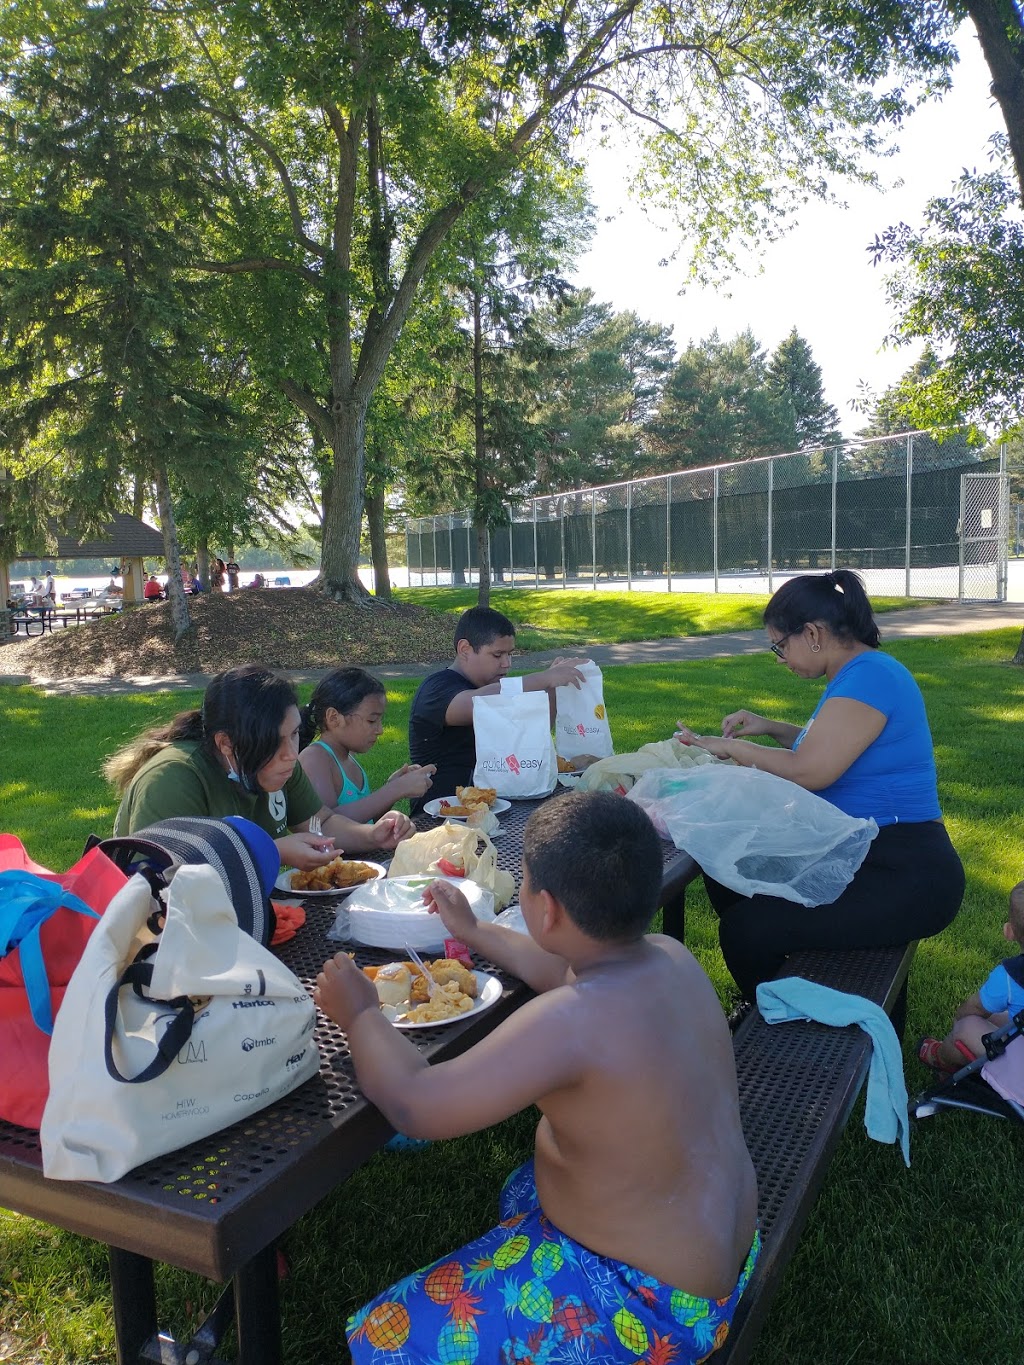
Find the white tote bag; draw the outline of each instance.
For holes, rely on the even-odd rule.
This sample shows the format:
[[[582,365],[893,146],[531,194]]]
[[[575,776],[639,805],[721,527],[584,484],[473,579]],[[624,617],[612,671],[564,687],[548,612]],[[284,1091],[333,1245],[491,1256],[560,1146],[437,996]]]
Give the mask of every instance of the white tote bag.
[[[588,661],[578,667],[584,681],[580,687],[564,686],[556,689],[555,739],[557,755],[567,761],[582,755],[590,755],[599,759],[611,756],[615,752],[603,697],[603,677],[600,667],[592,661]]]
[[[91,937],[70,982],[54,1027],[49,1054],[50,1091],[40,1130],[44,1174],[51,1178],[111,1182],[147,1160],[199,1140],[269,1105],[318,1071],[319,1057],[314,1038],[316,1006],[296,976],[240,927],[220,875],[209,865],[185,865],[176,870],[168,891],[166,924],[156,936],[146,924],[156,906],[147,881],[137,875],[115,896]]]
[[[548,694],[544,690],[533,692],[513,692],[473,697],[473,722],[476,751],[474,785],[493,788],[503,799],[527,799],[545,796],[552,792],[557,782],[557,761],[551,736]]]

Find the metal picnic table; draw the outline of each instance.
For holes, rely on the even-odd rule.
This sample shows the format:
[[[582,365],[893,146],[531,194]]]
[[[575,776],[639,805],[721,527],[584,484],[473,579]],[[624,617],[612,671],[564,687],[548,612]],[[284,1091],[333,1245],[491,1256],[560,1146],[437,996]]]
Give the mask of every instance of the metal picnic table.
[[[38,1133],[0,1121],[0,1205],[108,1245],[118,1364],[207,1365],[226,1325],[235,1318],[239,1365],[278,1365],[282,1357],[275,1242],[294,1222],[381,1148],[393,1133],[385,1118],[360,1094],[343,1032],[321,1014],[316,1032],[321,1058],[320,1073],[274,1105],[229,1128],[144,1165],[112,1184],[54,1181],[43,1177]],[[167,1263],[230,1285],[191,1343],[179,1343],[159,1332],[153,1263]],[[488,1010],[453,1024],[408,1035],[432,1062],[466,1051],[529,997],[526,985],[480,961],[502,981],[502,997]],[[323,961],[341,946],[325,937],[337,910],[333,900],[307,900],[305,927],[278,953],[310,990]],[[682,898],[696,871],[691,858],[664,844],[662,893],[668,932],[682,934]],[[523,829],[537,802],[516,802],[501,818],[503,834],[495,843],[500,863],[519,883]],[[394,951],[355,947],[359,965],[391,960]],[[437,823],[421,815],[416,822],[422,830]]]

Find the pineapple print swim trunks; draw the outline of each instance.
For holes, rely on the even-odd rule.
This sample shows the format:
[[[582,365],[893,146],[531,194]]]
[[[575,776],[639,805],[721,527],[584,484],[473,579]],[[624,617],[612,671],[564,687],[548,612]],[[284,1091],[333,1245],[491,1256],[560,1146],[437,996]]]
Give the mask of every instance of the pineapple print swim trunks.
[[[631,1267],[592,1252],[560,1232],[540,1211],[532,1160],[512,1173],[501,1192],[501,1224],[455,1253],[398,1282],[351,1317],[345,1330],[356,1365],[572,1365],[698,1365],[725,1341],[738,1300],[751,1276],[761,1246],[758,1232],[732,1294],[718,1301],[700,1298],[672,1288]]]

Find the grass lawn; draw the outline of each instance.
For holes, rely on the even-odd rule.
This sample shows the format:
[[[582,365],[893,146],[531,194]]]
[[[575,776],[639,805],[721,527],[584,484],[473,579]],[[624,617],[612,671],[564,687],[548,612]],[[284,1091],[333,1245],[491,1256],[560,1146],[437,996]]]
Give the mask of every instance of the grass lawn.
[[[1017,1365],[1021,1357],[1017,1270],[1024,1259],[1024,1228],[1018,1215],[1024,1129],[971,1115],[946,1115],[914,1127],[909,1172],[895,1149],[867,1141],[858,1111],[850,1123],[761,1338],[755,1365],[964,1365]],[[954,1007],[1005,953],[1000,933],[1008,890],[1024,872],[1018,725],[1024,724],[1024,673],[1008,665],[1020,635],[1017,630],[892,644],[889,649],[917,675],[925,694],[936,744],[941,796],[950,831],[968,872],[964,907],[950,930],[921,945],[912,972],[905,1068],[911,1093],[927,1080],[911,1053],[917,1035],[945,1028]],[[292,1272],[281,1287],[286,1359],[292,1365],[345,1360],[342,1330],[346,1314],[388,1283],[493,1225],[500,1180],[530,1149],[534,1116],[526,1113],[480,1135],[437,1144],[419,1156],[377,1156],[294,1226],[282,1244]],[[50,698],[30,689],[0,688],[0,794],[5,828],[21,836],[39,862],[62,868],[75,859],[88,832],[109,830],[116,804],[98,774],[101,761],[125,736],[195,701],[191,693],[103,698]],[[17,1363],[114,1361],[106,1256],[95,1244],[14,1215],[0,1214],[0,1360],[6,1331],[21,1345]],[[738,705],[797,721],[811,714],[819,689],[792,677],[768,656],[606,670],[606,698],[618,751],[670,734],[677,716],[706,731]],[[688,908],[688,942],[726,1000],[732,989],[718,953],[714,918],[701,891],[692,890]],[[157,1280],[165,1317],[176,1331],[215,1296],[212,1288],[194,1276],[163,1268]],[[412,681],[390,686],[386,731],[367,765],[376,783],[401,760]]]
[[[537,650],[572,646],[652,640],[687,635],[703,635],[760,628],[768,595],[589,591],[498,589],[491,591],[491,606],[509,617],[515,623],[519,648]],[[477,588],[441,588],[396,589],[393,596],[402,602],[458,613],[477,604]],[[872,598],[875,613],[924,604],[920,599]]]

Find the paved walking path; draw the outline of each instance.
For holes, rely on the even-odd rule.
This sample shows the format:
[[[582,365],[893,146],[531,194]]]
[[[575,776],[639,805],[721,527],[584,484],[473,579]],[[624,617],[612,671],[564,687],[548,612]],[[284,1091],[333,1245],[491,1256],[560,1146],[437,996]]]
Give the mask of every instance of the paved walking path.
[[[522,661],[531,671],[562,655],[589,656],[603,668],[627,664],[667,663],[759,653],[766,649],[765,633],[762,629],[716,635],[675,637],[645,642],[636,642],[528,653]],[[1024,629],[1024,602],[929,605],[883,614],[878,617],[883,641],[957,634],[1013,627]],[[88,678],[43,680],[21,675],[0,675],[0,684],[34,684],[47,693],[67,695],[110,695],[206,687],[211,675],[188,674],[154,677]],[[420,678],[441,664],[376,665],[372,671],[382,678]],[[331,670],[288,670],[288,676],[297,684],[313,684]]]

